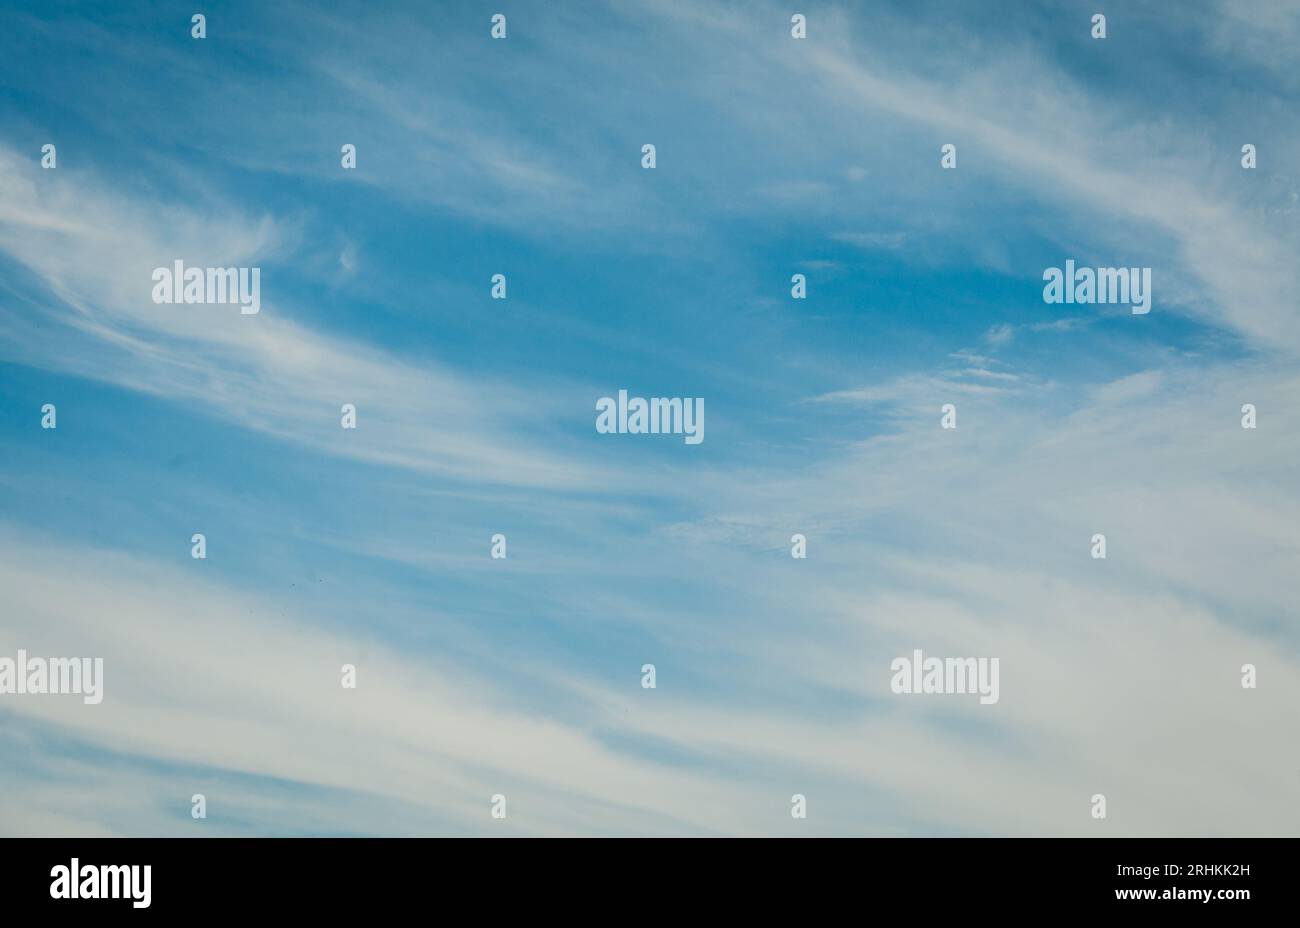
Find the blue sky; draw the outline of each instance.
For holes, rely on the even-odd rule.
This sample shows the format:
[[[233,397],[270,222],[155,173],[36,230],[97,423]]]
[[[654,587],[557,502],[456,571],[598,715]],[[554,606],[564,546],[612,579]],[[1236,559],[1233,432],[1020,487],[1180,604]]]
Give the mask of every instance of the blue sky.
[[[190,38],[191,4],[6,4],[0,34],[0,591],[0,649],[105,657],[105,702],[6,697],[0,710],[2,834],[1295,834],[1297,675],[1297,275],[1297,3],[1035,4],[1015,12],[959,3],[807,4],[808,39],[792,40],[784,6],[634,2],[603,4],[210,5],[206,40]],[[1001,702],[893,696],[888,663],[912,651],[1001,656]],[[186,263],[262,267],[262,311],[153,304],[151,269]],[[618,391],[706,399],[706,440],[597,434],[594,401]],[[1043,303],[1041,272],[1065,262],[1153,268],[1153,310]],[[488,817],[491,794],[510,797],[506,822]],[[1257,691],[1238,685],[1243,662],[1261,668]],[[1108,534],[1107,561],[1088,557],[1093,532]],[[340,404],[357,404],[358,429],[339,429]],[[808,795],[808,820],[790,819],[790,794]],[[1105,824],[1087,814],[1097,791],[1112,805]],[[958,406],[958,429],[939,429],[941,404]],[[193,792],[208,796],[209,819],[189,818]],[[340,664],[358,666],[358,689],[340,689]],[[508,300],[489,298],[492,274],[508,275]],[[191,533],[207,534],[209,558],[190,558]],[[793,532],[808,535],[808,559],[788,556]],[[488,38],[496,11],[508,14],[508,39]],[[808,276],[808,299],[790,299],[791,274]],[[40,429],[41,404],[58,406],[58,429]],[[1259,407],[1259,429],[1239,428],[1245,402]],[[942,144],[958,146],[958,169],[939,168]],[[357,145],[358,170],[340,169],[342,144]],[[488,557],[495,532],[508,536],[508,559]],[[1108,14],[1108,38],[1089,37],[1095,11]],[[40,169],[43,144],[57,144],[58,168]],[[1245,142],[1258,146],[1258,169],[1239,166]],[[657,689],[639,686],[644,662],[657,665]],[[657,169],[639,167],[645,142],[657,145]]]

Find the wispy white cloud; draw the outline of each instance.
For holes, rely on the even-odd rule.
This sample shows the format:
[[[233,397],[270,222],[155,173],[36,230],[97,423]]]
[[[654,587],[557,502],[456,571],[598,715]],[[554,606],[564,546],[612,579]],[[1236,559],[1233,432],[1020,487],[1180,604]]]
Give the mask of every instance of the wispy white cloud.
[[[780,810],[796,789],[837,814],[814,820],[818,832],[934,828],[965,833],[1091,834],[1086,799],[1099,790],[1111,798],[1110,834],[1277,834],[1289,831],[1274,811],[1289,796],[1300,757],[1276,732],[1286,728],[1300,692],[1300,651],[1283,617],[1293,613],[1287,578],[1300,548],[1292,527],[1300,512],[1300,484],[1266,464],[1295,453],[1297,426],[1284,401],[1298,381],[1227,369],[1129,378],[1094,390],[1087,405],[1050,425],[1040,413],[998,405],[978,412],[980,429],[941,435],[933,423],[864,444],[797,476],[759,475],[710,487],[710,516],[668,528],[663,536],[686,557],[707,559],[745,615],[722,626],[727,656],[704,664],[715,681],[735,680],[733,697],[663,685],[701,661],[686,652],[660,662],[661,690],[642,691],[631,673],[623,687],[553,673],[541,661],[508,692],[453,667],[443,655],[393,654],[379,642],[317,628],[275,602],[220,588],[167,569],[99,551],[72,552],[9,531],[2,585],[19,593],[3,637],[58,654],[72,641],[108,659],[110,697],[93,718],[83,706],[29,701],[19,707],[95,743],[142,757],[197,764],[386,798],[453,827],[480,831],[489,784],[505,782],[524,832],[783,832]],[[997,655],[1003,667],[1002,700],[990,709],[946,699],[910,700],[887,693],[889,660],[918,646],[942,653]],[[1234,403],[1245,394],[1270,417],[1266,430],[1240,430]],[[314,817],[322,830],[366,828],[364,807]],[[363,685],[355,694],[338,689],[337,666],[356,655]],[[810,535],[810,561],[793,563],[782,545],[794,528]],[[1187,428],[1209,408],[1223,411],[1211,442]],[[827,694],[814,717],[782,703],[811,690]],[[891,816],[844,798],[865,793],[890,796]],[[1109,534],[1111,557],[1095,562],[1087,553],[1094,530]],[[1242,663],[1255,663],[1266,683],[1251,692],[1238,684]],[[694,760],[685,768],[655,762],[654,743]],[[680,643],[697,616],[687,614],[659,630]],[[624,594],[606,605],[630,617],[634,598]],[[535,715],[540,694],[568,710]],[[729,757],[752,771],[709,772]],[[766,697],[745,690],[742,680],[761,681]],[[603,735],[649,753],[611,748]]]
[[[895,250],[904,246],[908,238],[905,232],[839,232],[831,235],[832,240],[855,246],[867,250]]]
[[[880,11],[867,31],[844,11],[821,11],[815,40],[775,42],[767,34],[765,17],[738,17],[672,0],[656,0],[646,6],[695,35],[727,35],[734,40],[716,51],[714,61],[724,57],[733,80],[779,81],[795,87],[815,80],[819,93],[803,98],[798,109],[811,120],[834,121],[841,140],[865,143],[882,125],[915,127],[929,137],[935,176],[924,182],[915,171],[892,180],[932,189],[939,182],[938,143],[952,141],[968,154],[957,171],[976,170],[1015,190],[1050,201],[1064,218],[1052,234],[1068,245],[1086,237],[1097,247],[1149,255],[1156,270],[1156,311],[1183,313],[1237,333],[1257,348],[1295,355],[1300,349],[1300,323],[1289,309],[1300,283],[1293,256],[1300,248],[1296,225],[1259,214],[1245,185],[1206,184],[1204,163],[1213,140],[1181,133],[1169,122],[1153,130],[1146,118],[1072,80],[1039,49],[1009,44],[954,81],[898,58],[910,40],[934,42],[925,25]],[[1280,145],[1294,148],[1295,127],[1273,126]],[[1279,22],[1294,23],[1289,5],[1270,7]],[[1235,167],[1239,145],[1213,153]],[[1276,40],[1269,46],[1280,53],[1287,47]],[[1023,271],[1035,281],[1041,267]],[[950,209],[970,208],[961,198]],[[802,131],[802,124],[792,120],[791,131]],[[1015,272],[998,257],[1000,270]],[[956,52],[947,59],[968,61]]]
[[[102,551],[73,551],[6,531],[0,585],[17,595],[3,626],[3,639],[36,654],[92,653],[105,659],[104,702],[94,707],[72,705],[59,697],[6,700],[6,707],[109,750],[161,761],[186,764],[386,797],[437,813],[464,828],[487,822],[491,793],[504,791],[512,801],[509,830],[516,832],[584,832],[631,824],[656,829],[729,830],[744,823],[737,810],[749,792],[744,786],[619,752],[600,743],[600,729],[501,701],[491,682],[462,672],[446,657],[406,655],[367,637],[363,629],[345,635],[316,628],[280,603],[241,593],[153,563]],[[341,666],[355,663],[359,682],[355,691],[341,688]],[[189,793],[179,786],[176,831],[187,819]],[[336,829],[366,829],[366,823],[340,817]],[[532,681],[540,693],[550,688],[544,672]]]
[[[937,417],[939,407],[952,396],[994,396],[1006,393],[1012,388],[1008,385],[1021,379],[1016,374],[978,369],[951,372],[948,376],[936,376],[909,374],[880,383],[851,389],[834,391],[814,397],[809,401],[816,403],[848,403],[869,405],[894,404],[911,414],[920,408],[933,406]],[[990,379],[1007,385],[989,383]]]
[[[55,340],[12,313],[10,357],[206,408],[212,414],[328,453],[438,474],[452,479],[580,489],[601,485],[594,467],[579,457],[518,438],[510,425],[555,415],[543,396],[520,386],[463,376],[431,360],[417,365],[360,342],[327,334],[306,321],[310,313],[279,300],[277,273],[293,273],[297,236],[294,226],[268,217],[246,217],[232,204],[213,204],[206,213],[187,205],[117,196],[83,175],[44,177],[31,160],[0,149],[0,249],[33,272],[62,304],[49,308],[45,321],[72,327],[82,338]],[[170,267],[177,258],[192,266],[262,266],[263,306],[260,315],[244,316],[230,307],[157,305],[151,299],[153,268]],[[341,404],[355,403],[367,440],[354,442],[338,425]]]

